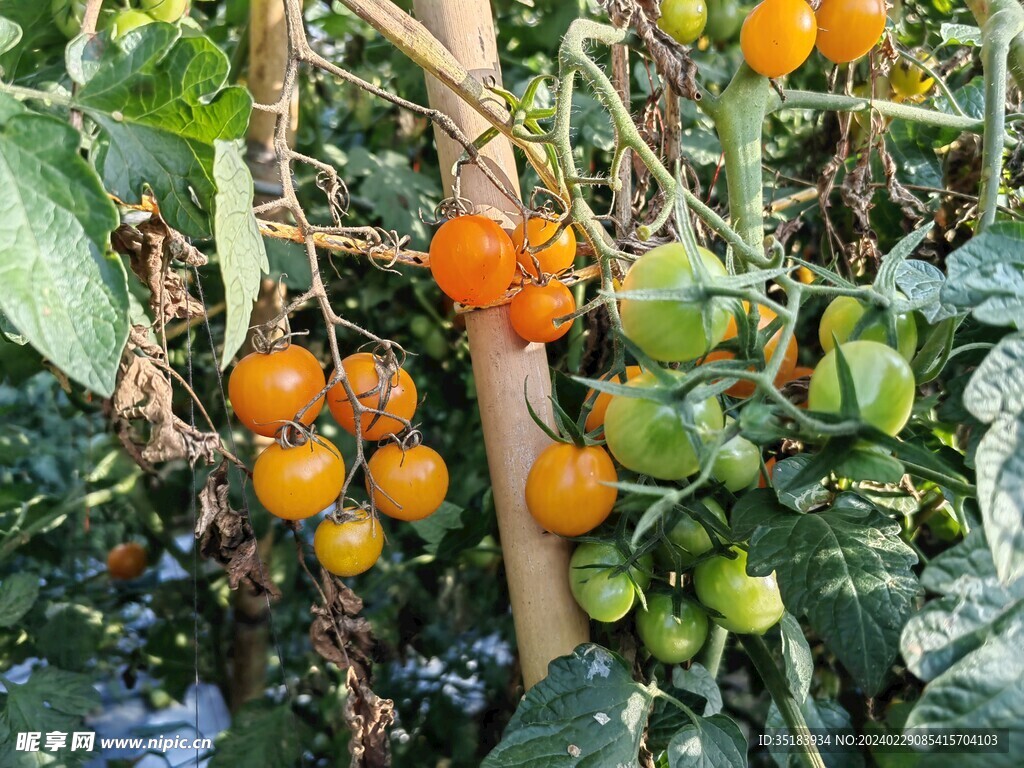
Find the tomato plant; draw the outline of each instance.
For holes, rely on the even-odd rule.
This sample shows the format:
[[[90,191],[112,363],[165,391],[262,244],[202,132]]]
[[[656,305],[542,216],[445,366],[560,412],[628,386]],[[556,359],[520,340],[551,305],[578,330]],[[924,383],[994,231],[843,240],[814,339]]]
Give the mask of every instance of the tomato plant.
[[[418,394],[414,381],[404,369],[398,368],[388,378],[384,361],[372,354],[360,352],[347,357],[341,362],[350,386],[362,407],[375,410],[363,412],[359,418],[363,440],[379,440],[390,434],[396,434],[405,430],[405,425],[397,419],[411,420],[416,410]],[[327,403],[333,417],[343,429],[354,435],[356,431],[355,411],[342,382],[338,381],[327,393]],[[385,376],[383,383],[380,377],[383,372]]]
[[[841,345],[846,342],[857,327],[867,308],[855,299],[847,296],[841,296],[834,299],[827,307],[820,321],[818,336],[822,348],[827,352],[832,350],[837,339]],[[900,314],[895,317],[896,348],[906,360],[911,361],[917,349],[918,334],[915,321],[912,314]],[[884,318],[879,318],[866,324],[856,338],[888,344],[888,333]]]
[[[515,248],[516,258],[522,270],[531,277],[540,278],[534,260],[539,263],[541,275],[555,275],[565,271],[572,267],[576,256],[576,238],[571,226],[565,226],[559,233],[560,223],[536,217],[529,219],[526,223],[520,222],[514,230],[511,237]],[[538,248],[532,254],[527,248]]]
[[[610,514],[618,494],[617,489],[607,484],[617,482],[617,472],[607,452],[601,446],[580,446],[564,443],[554,443],[546,448],[537,458],[530,469],[525,488],[525,497],[528,510],[540,526],[546,530],[563,536],[579,536],[599,526]]]
[[[368,477],[366,481],[367,491],[372,497],[377,510],[384,514],[397,519],[409,521],[420,520],[434,513],[443,503],[449,487],[449,476],[447,467],[442,457],[433,449],[422,444],[407,449],[395,443],[390,443],[375,451],[367,463],[367,470],[373,481],[373,488]]]
[[[588,543],[579,544],[570,560],[569,580],[572,593],[578,604],[593,620],[608,623],[618,621],[628,614],[635,602],[637,589],[645,590],[650,581],[651,556],[643,556],[627,568],[628,559],[615,545],[608,543]]]
[[[788,381],[797,362],[798,349],[796,339],[791,336],[786,346],[775,380],[776,387]],[[756,389],[755,383],[747,380],[739,380],[725,391],[733,397],[744,398],[751,397]],[[782,329],[780,327],[764,344],[762,348],[767,365],[771,362],[781,339]],[[776,314],[767,307],[759,307],[758,331],[764,330],[769,327],[776,318]],[[727,350],[713,350],[704,357],[705,362],[734,359],[735,354]],[[722,340],[726,341],[737,338],[736,319],[731,315],[726,332]]]
[[[674,570],[688,569],[699,557],[712,549],[712,541],[707,529],[686,509],[678,509],[670,516],[666,516],[665,525],[665,540],[657,550],[659,562]],[[713,497],[707,496],[697,500],[700,504],[723,523],[727,525],[725,509]]]
[[[898,434],[908,421],[913,405],[915,393],[915,381],[913,371],[897,350],[875,341],[852,341],[839,346],[850,372],[856,396],[856,409],[861,419],[892,436]],[[820,362],[811,378],[808,399],[809,408],[830,413],[839,413],[841,409],[841,388],[836,349],[832,349]]]
[[[384,534],[380,521],[373,518],[362,509],[345,509],[340,523],[328,516],[319,523],[314,534],[314,549],[317,559],[326,570],[339,577],[348,578],[362,574],[371,568],[381,556],[384,543]]]
[[[805,62],[813,50],[817,34],[817,23],[814,12],[804,0],[764,0],[750,11],[741,27],[740,42],[745,62],[756,72],[766,77],[775,78],[792,73]]]
[[[664,390],[653,373],[647,372],[628,382],[627,386],[638,389],[638,397],[614,396],[606,409],[605,432],[608,448],[614,457],[625,467],[639,473],[666,480],[682,479],[695,473],[700,465],[694,442],[708,439],[725,426],[720,404],[713,398],[686,404],[649,399],[663,394]]]
[[[107,555],[107,572],[111,579],[120,580],[133,580],[140,577],[145,571],[147,564],[146,550],[139,544],[135,542],[127,542],[114,546]]]
[[[660,28],[679,43],[683,45],[691,45],[703,32],[708,19],[708,9],[704,0],[662,0],[660,7],[661,15],[657,23]]]
[[[663,663],[679,664],[692,658],[704,644],[708,633],[708,616],[699,606],[688,600],[680,600],[677,610],[671,593],[657,592],[647,596],[647,607],[638,609],[636,615],[636,626],[638,635],[645,647],[654,658]]]
[[[286,520],[301,520],[322,512],[334,503],[340,494],[344,483],[345,465],[340,453],[334,444],[322,437],[308,439],[303,445],[285,447],[275,442],[262,451],[253,468],[253,489],[260,502],[271,514]]]
[[[741,634],[762,634],[779,622],[785,610],[774,574],[763,577],[754,577],[747,574],[747,552],[734,546],[731,551],[736,557],[717,556],[701,562],[695,567],[693,576],[694,586],[700,602],[722,616],[711,616],[714,621],[727,630]]]
[[[481,306],[493,303],[503,296],[513,279],[517,265],[515,248],[510,238],[496,222],[483,216],[474,214],[455,217],[443,223],[431,239],[429,252],[431,272],[441,290],[453,300],[469,306]]]
[[[646,300],[622,298],[620,311],[623,330],[626,336],[651,358],[661,361],[689,361],[701,356],[724,339],[729,319],[728,305],[715,298],[708,302],[689,300]],[[651,289],[685,289],[694,287],[698,282],[690,255],[682,244],[672,243],[653,248],[637,260],[629,270],[623,284],[623,292]],[[725,269],[717,257],[701,247],[698,252],[706,276],[700,279],[710,281],[725,275]],[[709,334],[705,332],[703,315],[709,313]],[[671,334],[665,331],[669,328],[675,329]]]
[[[306,349],[293,343],[281,348],[273,349],[269,352],[254,352],[247,355],[234,367],[228,381],[228,393],[233,410],[243,426],[261,436],[272,437],[287,422],[295,419],[300,410],[312,403],[299,420],[306,425],[311,425],[317,418],[323,406],[323,397],[316,399],[327,383],[318,360]]]
[[[834,63],[841,64],[857,60],[869,52],[878,42],[885,28],[886,20],[886,0],[822,0],[815,14],[818,28],[816,45],[821,54]]]
[[[542,285],[527,283],[513,297],[510,307],[510,321],[517,334],[525,340],[531,342],[546,343],[554,341],[564,336],[572,326],[572,321],[567,321],[556,327],[553,320],[575,312],[576,307],[575,300],[569,288],[557,280],[553,279]]]

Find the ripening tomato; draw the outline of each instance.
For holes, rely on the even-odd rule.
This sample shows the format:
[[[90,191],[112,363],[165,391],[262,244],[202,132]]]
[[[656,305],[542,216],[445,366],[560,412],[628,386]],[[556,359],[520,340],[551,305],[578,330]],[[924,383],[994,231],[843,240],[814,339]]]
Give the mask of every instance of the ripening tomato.
[[[483,306],[497,301],[504,295],[515,275],[516,263],[515,249],[510,238],[495,221],[480,215],[464,215],[445,221],[433,236],[429,248],[431,273],[441,290],[453,300],[468,306]]]
[[[784,608],[774,572],[766,577],[754,577],[747,574],[747,552],[737,547],[733,547],[734,559],[723,556],[717,556],[701,562],[694,570],[693,581],[698,598],[702,604],[721,614],[722,618],[711,616],[714,621],[729,631],[742,634],[762,634],[780,620],[784,612]]]
[[[695,424],[698,439],[705,440],[724,427],[723,413],[716,397],[690,404],[691,414],[687,415],[682,403],[667,403],[641,397],[614,396],[608,406],[605,417],[605,435],[608,448],[616,459],[625,467],[641,474],[664,480],[677,480],[690,476],[699,470],[699,459],[691,441],[693,430],[688,424]],[[626,384],[655,396],[661,385],[651,372],[647,372]],[[682,373],[669,370],[670,376],[681,377]]]
[[[372,441],[381,439],[390,434],[401,432],[406,427],[398,418],[411,420],[417,407],[417,391],[414,381],[404,369],[400,368],[392,376],[388,386],[382,385],[377,369],[378,360],[372,353],[354,353],[341,361],[351,388],[364,407],[377,409],[395,417],[366,411],[361,416],[362,439]],[[354,435],[356,431],[354,411],[342,383],[338,381],[327,393],[327,403],[332,415],[342,428]]]
[[[253,468],[253,489],[260,502],[272,514],[285,520],[301,520],[317,514],[330,507],[341,493],[345,478],[345,467],[343,458],[334,444],[322,437],[316,437],[299,446],[285,448],[277,443],[270,444],[258,457]]]
[[[913,407],[915,392],[914,374],[908,363],[896,350],[876,341],[851,341],[839,346],[852,376],[859,414],[862,420],[893,436],[899,433],[908,421]],[[811,379],[808,394],[808,406],[812,410],[839,414],[841,396],[836,349],[832,349],[819,363]]]
[[[577,603],[593,620],[608,623],[619,621],[633,608],[637,588],[643,590],[649,585],[652,560],[650,554],[641,556],[628,570],[623,568],[627,562],[627,558],[614,544],[606,542],[584,542],[576,548],[570,560],[569,578],[571,591]]]
[[[915,99],[924,95],[934,86],[934,78],[923,69],[914,63],[902,58],[891,70],[889,76],[889,83],[899,100],[906,99]],[[927,55],[923,60],[930,66],[935,62]]]
[[[711,536],[706,529],[687,508],[681,507],[674,509],[665,519],[665,536],[667,540],[662,542],[656,551],[656,557],[659,564],[676,571],[688,569],[699,557],[712,549]],[[725,509],[713,497],[704,497],[696,501],[689,502],[692,507],[698,503],[702,505],[723,523],[727,524]]]
[[[576,256],[576,238],[571,226],[566,226],[551,244],[531,254],[526,248],[542,246],[557,235],[560,223],[537,217],[528,219],[525,226],[521,221],[516,227],[511,237],[515,250],[517,260],[524,272],[536,278],[540,277],[534,263],[535,258],[540,265],[541,273],[547,275],[558,274],[572,267]]]
[[[112,39],[116,39],[135,29],[152,23],[156,20],[149,15],[138,10],[132,9],[126,9],[117,14],[113,21],[111,32]]]
[[[266,353],[254,352],[247,355],[233,368],[228,381],[229,398],[236,415],[244,426],[259,435],[273,437],[286,421],[293,420],[299,411],[309,403],[324,389],[326,381],[319,361],[307,349],[290,343],[287,347]],[[308,426],[314,422],[322,409],[323,401],[322,396],[304,413],[301,422]]]
[[[598,393],[593,403],[585,423],[585,431],[589,433],[604,426],[605,413],[612,397],[609,393]],[[638,366],[626,366],[626,373],[627,381],[634,379],[642,373],[642,369]],[[621,375],[617,375],[610,380],[615,383],[621,383]],[[589,390],[587,394],[588,401],[593,395],[595,390]],[[602,381],[607,376],[601,376]]]
[[[393,518],[408,521],[420,520],[432,514],[440,507],[447,493],[449,482],[449,474],[443,458],[431,448],[421,445],[406,449],[394,443],[389,443],[376,451],[368,461],[367,468],[377,487],[372,490],[368,477],[366,481],[367,492],[372,495],[377,510]]]
[[[660,662],[668,664],[679,664],[692,658],[703,645],[707,637],[709,625],[707,613],[690,600],[681,598],[677,612],[671,593],[657,592],[646,597],[646,610],[642,607],[638,609],[635,617],[638,636],[652,656]]]
[[[861,58],[875,46],[884,31],[886,22],[886,0],[822,0],[815,14],[818,29],[815,43],[820,53],[835,64],[842,64]]]
[[[567,321],[556,327],[553,321],[557,318],[570,314],[576,310],[575,298],[569,288],[557,280],[552,279],[544,285],[528,283],[513,297],[510,307],[510,320],[513,328],[520,337],[529,342],[548,343],[557,340],[566,334],[572,326],[573,321]]]
[[[770,457],[765,461],[763,469],[759,473],[758,488],[768,488],[772,483],[772,474],[776,461],[776,457]]]
[[[746,63],[756,72],[766,77],[775,78],[789,74],[801,66],[813,50],[817,33],[817,24],[814,12],[805,0],[764,0],[751,10],[742,25],[740,36],[741,47]]]
[[[616,482],[618,478],[613,462],[601,446],[578,447],[572,444],[554,443],[543,450],[535,461],[528,475],[525,492],[527,508],[538,524],[546,530],[564,536],[579,536],[596,528],[608,517],[616,501],[618,492],[616,488],[605,484]]]
[[[719,343],[725,335],[730,315],[727,304],[720,299],[684,301],[678,300],[644,300],[623,298],[621,302],[620,313],[624,334],[646,354],[655,360],[684,362],[698,358]],[[695,287],[697,280],[689,255],[682,243],[670,243],[655,248],[638,258],[627,274],[623,284],[623,291],[650,289],[682,289]],[[727,274],[725,268],[715,255],[703,248],[699,248],[699,255],[710,282]],[[710,339],[705,332],[702,315],[705,311],[710,313]]]
[[[140,5],[141,9],[156,20],[170,23],[174,23],[181,19],[187,12],[188,4],[188,0],[141,0]]]
[[[107,557],[107,567],[110,578],[117,580],[133,580],[141,576],[145,570],[147,563],[146,551],[140,544],[133,542],[128,542],[117,545],[110,550]]]
[[[376,520],[363,510],[348,508],[344,513],[354,518],[338,523],[329,517],[324,518],[318,525],[314,535],[314,551],[319,562],[330,573],[343,578],[359,575],[370,569],[380,557],[384,543],[384,534],[380,521]]]
[[[782,362],[774,381],[777,388],[788,381],[797,360],[798,349],[795,337],[791,337],[785,349]],[[747,380],[739,380],[726,391],[731,397],[750,398],[756,390],[755,384]],[[781,338],[782,329],[781,326],[763,346],[766,364],[770,363]],[[767,307],[759,307],[759,315],[758,330],[764,330],[776,319],[776,314]],[[728,350],[713,350],[704,359],[704,363],[716,360],[730,360],[735,358],[735,354]],[[738,335],[735,317],[730,315],[729,323],[723,341],[733,339]],[[752,367],[747,370],[756,370]]]
[[[86,4],[86,0],[51,0],[51,15],[57,28],[68,38],[72,38],[78,35],[80,31]]]
[[[662,0],[660,7],[661,15],[657,22],[657,26],[682,45],[689,45],[699,38],[708,20],[708,11],[704,0]]]
[[[825,352],[832,351],[836,338],[840,344],[845,343],[850,337],[867,308],[855,298],[847,296],[839,296],[828,305],[820,321],[818,335],[819,341]],[[912,314],[898,314],[895,318],[897,349],[908,362],[915,356],[918,338],[916,324]],[[884,318],[880,316],[864,327],[857,338],[888,344],[888,335]]]

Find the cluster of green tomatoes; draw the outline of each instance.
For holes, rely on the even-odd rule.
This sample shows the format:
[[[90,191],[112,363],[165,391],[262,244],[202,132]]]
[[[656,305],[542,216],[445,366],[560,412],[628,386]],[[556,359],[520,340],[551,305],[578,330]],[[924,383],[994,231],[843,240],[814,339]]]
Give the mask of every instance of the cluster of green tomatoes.
[[[177,23],[188,12],[189,0],[138,0],[138,7],[126,8],[115,12],[106,10],[102,10],[97,25],[98,29],[110,29],[113,38],[117,38],[136,28],[155,22]],[[80,33],[87,0],[52,0],[51,9],[55,25],[67,38],[73,38]]]

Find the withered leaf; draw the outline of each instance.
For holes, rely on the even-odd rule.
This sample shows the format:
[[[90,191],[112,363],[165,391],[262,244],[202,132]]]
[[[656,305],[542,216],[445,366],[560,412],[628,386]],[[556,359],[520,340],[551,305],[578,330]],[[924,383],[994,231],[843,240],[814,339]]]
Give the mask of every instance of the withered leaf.
[[[387,730],[394,722],[395,717],[393,700],[383,699],[373,692],[366,677],[361,677],[352,666],[347,672],[346,684],[349,691],[344,710],[344,717],[351,731],[349,749],[352,759],[350,764],[351,768],[386,768],[391,765],[389,742]]]

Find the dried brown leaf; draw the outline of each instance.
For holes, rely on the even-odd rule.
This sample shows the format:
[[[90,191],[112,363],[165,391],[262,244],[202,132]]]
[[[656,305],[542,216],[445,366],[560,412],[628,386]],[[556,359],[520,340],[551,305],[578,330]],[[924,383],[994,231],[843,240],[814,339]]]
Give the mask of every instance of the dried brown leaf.
[[[388,729],[395,722],[394,701],[381,698],[371,690],[367,679],[358,675],[355,669],[350,667],[347,674],[346,681],[348,692],[344,710],[344,718],[351,731],[349,749],[352,759],[350,764],[351,768],[387,768],[391,765]]]

